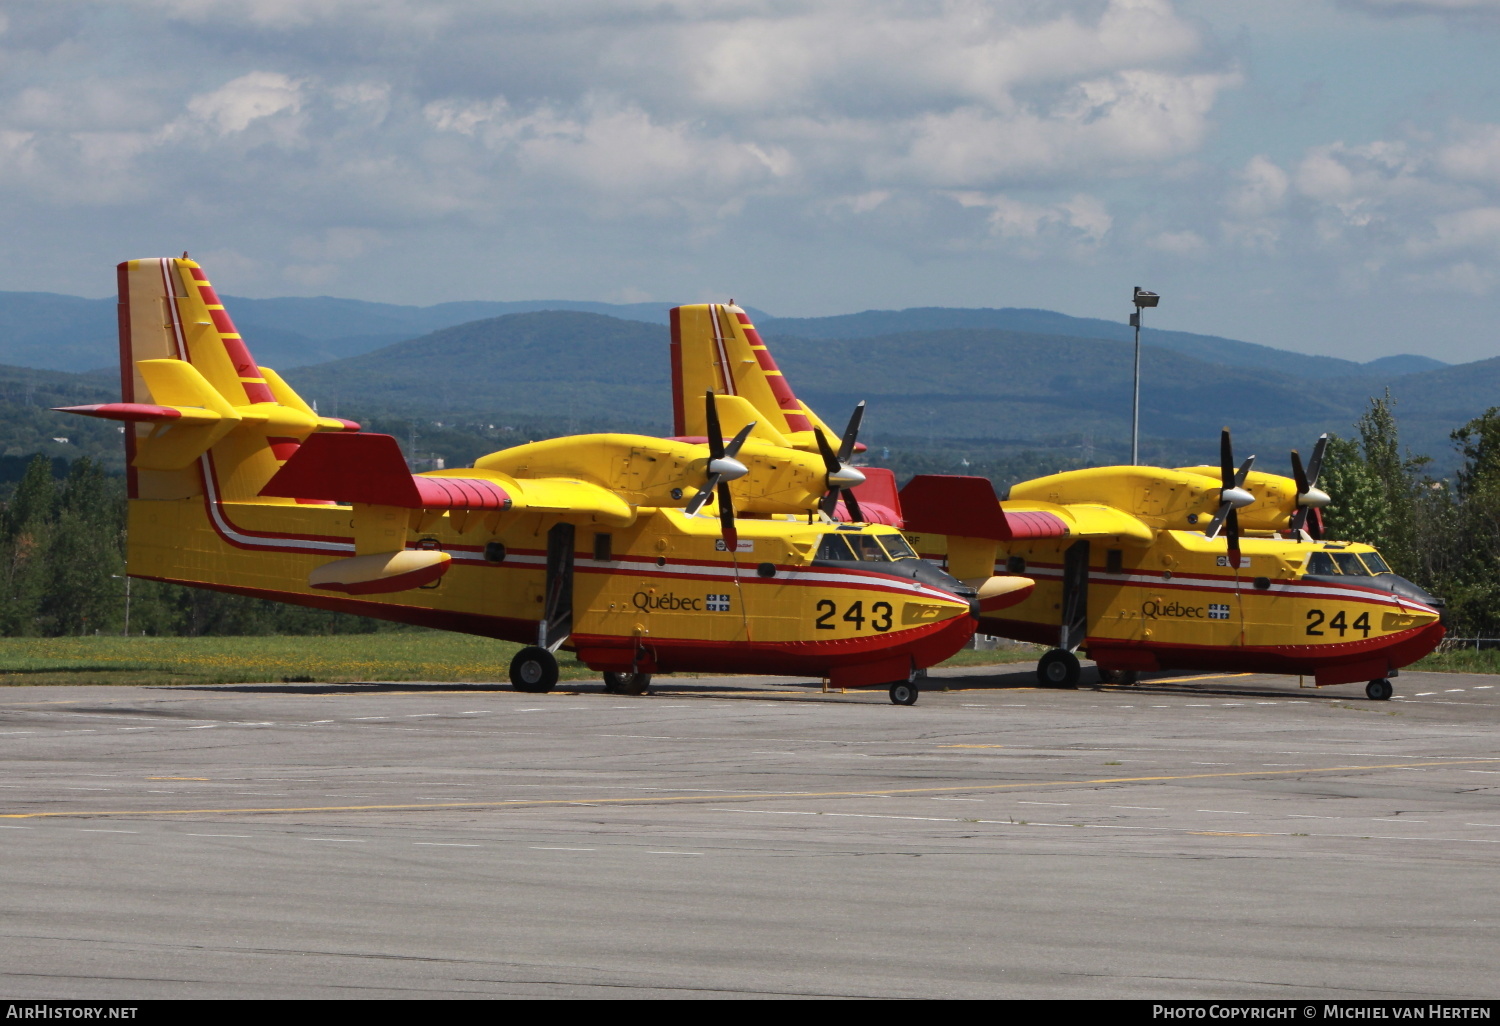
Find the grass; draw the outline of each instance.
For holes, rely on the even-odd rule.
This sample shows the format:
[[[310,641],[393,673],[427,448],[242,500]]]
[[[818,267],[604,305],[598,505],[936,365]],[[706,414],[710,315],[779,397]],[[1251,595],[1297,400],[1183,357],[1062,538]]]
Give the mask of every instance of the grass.
[[[1446,672],[1481,673],[1494,674],[1500,673],[1500,650],[1492,650],[1476,651],[1469,649],[1431,654],[1412,666],[1412,670]]]
[[[440,631],[414,630],[360,635],[238,637],[85,637],[0,639],[0,686],[112,684],[132,685],[389,681],[413,680],[494,683],[507,682],[510,659],[523,645]],[[1029,650],[999,649],[988,652],[964,650],[943,665],[984,665],[1033,659]],[[567,653],[558,652],[562,680],[594,679],[598,676]]]
[[[425,680],[503,684],[508,678],[508,665],[519,644],[439,631],[413,630],[359,635],[192,638],[154,637],[89,637],[0,639],[0,685],[161,684],[275,683]],[[1431,655],[1411,668],[1415,670],[1500,674],[1500,651],[1460,651]],[[1012,646],[987,650],[962,650],[941,665],[974,666],[1032,662],[1038,657],[1035,646]],[[594,679],[597,675],[567,653],[560,653],[560,674],[563,680]]]
[[[200,684],[270,682],[339,682],[377,680],[422,680],[468,682],[498,682],[506,680],[510,658],[522,645],[439,631],[403,631],[361,635],[186,638],[168,637],[92,637],[0,639],[0,685],[83,684]],[[559,653],[562,679],[592,678],[595,674],[565,653]]]

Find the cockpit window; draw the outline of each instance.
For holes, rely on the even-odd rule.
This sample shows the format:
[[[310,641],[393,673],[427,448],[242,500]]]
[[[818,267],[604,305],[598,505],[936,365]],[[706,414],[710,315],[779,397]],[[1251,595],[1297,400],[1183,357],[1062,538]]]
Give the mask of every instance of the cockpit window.
[[[1356,553],[1348,552],[1335,552],[1330,554],[1338,565],[1339,569],[1344,575],[1353,576],[1370,576],[1369,572]]]
[[[815,558],[819,560],[852,561],[856,558],[843,535],[828,534],[823,537]]]
[[[893,559],[881,545],[881,540],[874,535],[849,533],[845,534],[830,534],[823,536],[815,559],[820,560],[878,562],[889,562]],[[903,540],[901,543],[909,554],[911,549]]]
[[[1310,554],[1305,573],[1317,575],[1331,575],[1340,573],[1329,553],[1318,551]]]
[[[907,541],[900,534],[885,534],[878,537],[893,560],[899,560],[909,558],[916,558],[916,554]]]
[[[1372,551],[1360,554],[1362,559],[1372,575],[1376,575],[1388,573],[1394,573],[1378,553]]]
[[[866,534],[845,536],[860,560],[872,562],[889,562],[890,558],[881,546],[879,541],[875,536]]]

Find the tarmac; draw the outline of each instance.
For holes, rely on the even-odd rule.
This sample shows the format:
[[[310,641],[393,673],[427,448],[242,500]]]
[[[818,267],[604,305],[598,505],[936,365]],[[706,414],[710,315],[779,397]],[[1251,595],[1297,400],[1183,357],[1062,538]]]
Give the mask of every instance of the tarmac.
[[[883,690],[842,694],[785,678],[660,678],[649,697],[608,696],[592,681],[533,696],[499,685],[401,684],[7,688],[0,692],[0,988],[10,999],[586,997],[742,997],[1495,999],[1500,948],[1500,677],[1407,672],[1391,702],[1367,701],[1361,687],[1299,688],[1297,678],[1239,675],[1159,677],[1128,687],[1037,690],[1029,665],[934,671],[915,707],[892,705]]]

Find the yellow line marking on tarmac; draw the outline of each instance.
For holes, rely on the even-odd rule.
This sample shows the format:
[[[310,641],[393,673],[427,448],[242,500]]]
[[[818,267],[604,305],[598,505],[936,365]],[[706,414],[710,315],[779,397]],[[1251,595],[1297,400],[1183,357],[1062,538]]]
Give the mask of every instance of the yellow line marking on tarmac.
[[[946,744],[936,746],[942,748],[982,749],[998,749],[1005,746],[986,744]]]
[[[805,792],[764,792],[753,795],[699,794],[626,797],[536,799],[345,806],[167,809],[107,810],[15,813],[0,813],[0,819],[54,818],[88,816],[113,816],[384,811],[456,808],[492,808],[585,805],[652,804],[754,799],[859,797],[928,794],[942,792],[975,792],[1044,787],[1078,787],[1107,784],[1168,782],[1188,780],[1419,768],[1500,762],[1500,757],[1429,762],[1359,765],[1279,770],[1261,770],[1078,780],[1064,780],[908,788],[869,788],[853,791]]]
[[[1189,834],[1203,836],[1221,836],[1244,837],[1277,836],[1281,835],[1262,833],[1229,832],[1215,831],[1188,831]]]

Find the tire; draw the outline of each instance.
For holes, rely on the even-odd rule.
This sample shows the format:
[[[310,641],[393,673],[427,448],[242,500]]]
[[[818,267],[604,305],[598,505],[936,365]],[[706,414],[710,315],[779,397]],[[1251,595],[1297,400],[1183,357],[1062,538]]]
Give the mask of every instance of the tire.
[[[515,690],[527,693],[545,693],[551,691],[557,682],[559,675],[558,663],[551,652],[536,646],[530,646],[519,651],[511,662],[509,671],[511,684]]]
[[[1138,680],[1136,671],[1107,669],[1103,667],[1098,667],[1099,683],[1112,685],[1127,686],[1135,684]]]
[[[1366,689],[1367,698],[1373,701],[1385,701],[1391,699],[1394,689],[1389,679],[1378,679],[1368,682]]]
[[[898,681],[891,685],[889,691],[890,700],[893,704],[897,704],[910,706],[916,703],[920,694],[920,690],[916,682]]]
[[[610,671],[603,674],[604,680],[604,689],[606,693],[621,695],[642,695],[648,693],[649,686],[651,681],[651,674],[642,672],[631,673]]]
[[[1038,663],[1037,676],[1040,683],[1043,687],[1070,689],[1077,687],[1081,674],[1081,667],[1077,658],[1073,653],[1060,649],[1053,649],[1045,654]]]

